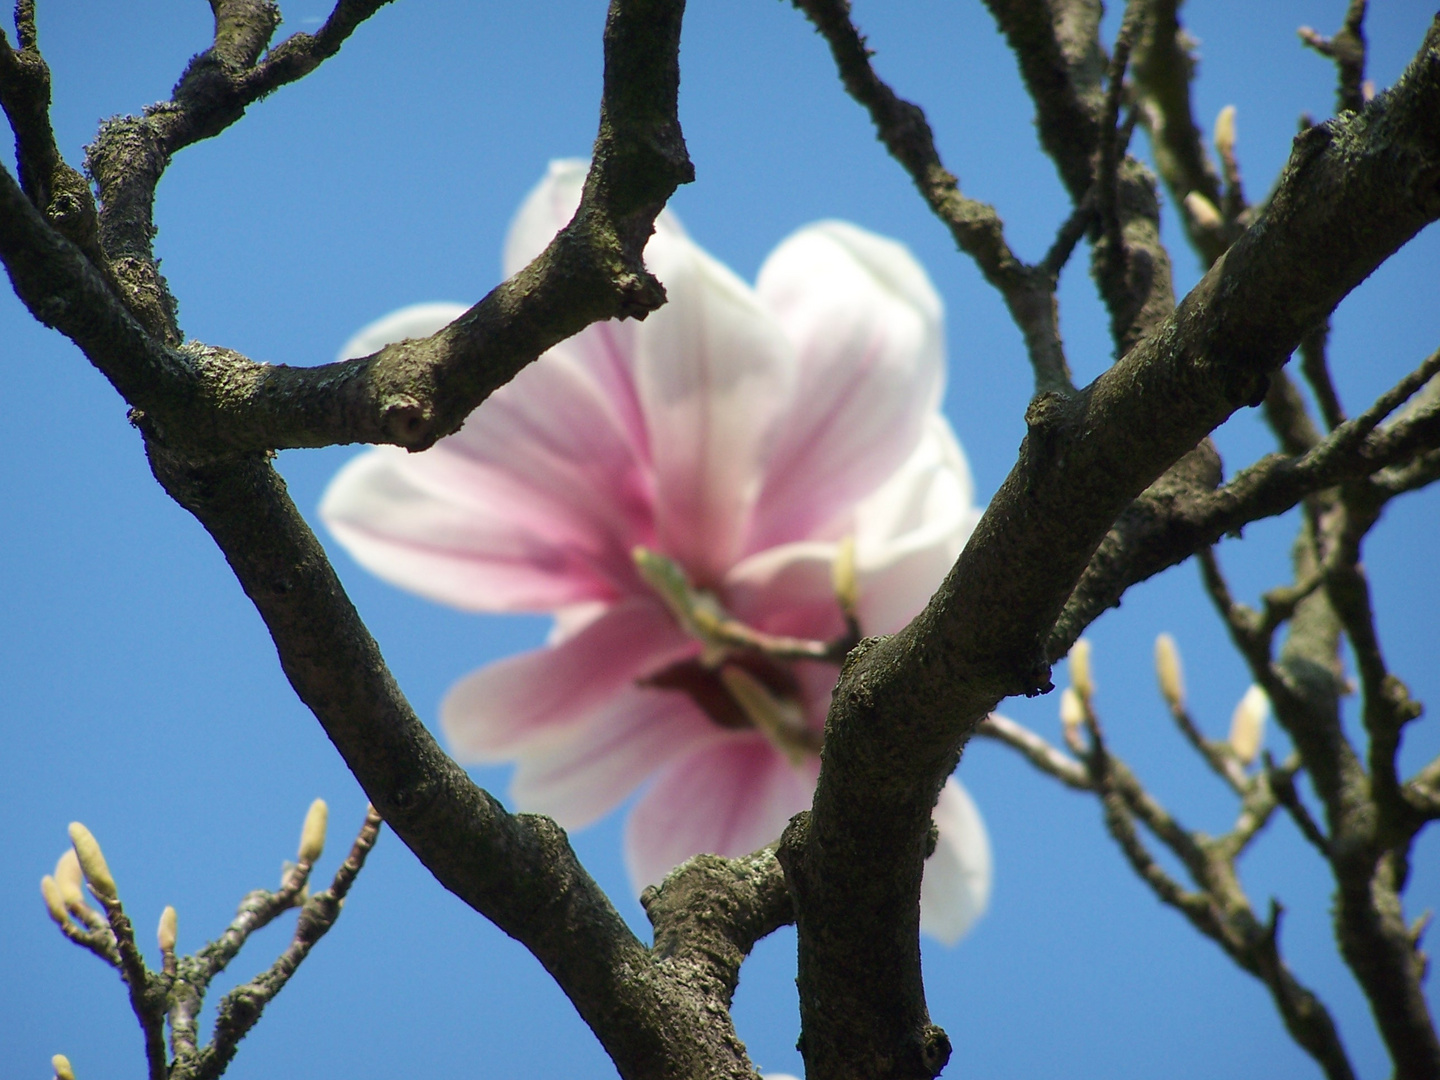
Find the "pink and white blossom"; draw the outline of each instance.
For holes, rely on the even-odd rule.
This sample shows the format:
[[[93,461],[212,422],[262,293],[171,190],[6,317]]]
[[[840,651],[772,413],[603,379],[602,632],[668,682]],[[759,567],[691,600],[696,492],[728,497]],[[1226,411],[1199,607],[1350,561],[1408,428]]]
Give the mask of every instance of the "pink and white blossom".
[[[546,647],[490,664],[458,681],[441,705],[441,724],[457,759],[473,762],[516,761],[513,801],[573,828],[591,823],[643,787],[626,827],[626,862],[637,890],[696,852],[742,855],[777,839],[790,817],[810,805],[819,766],[817,750],[838,669],[832,659],[798,659],[703,638],[637,567],[636,548],[652,552],[725,616],[759,635],[836,643],[853,630],[835,592],[836,560],[853,560],[853,615],[864,634],[892,633],[917,614],[955,559],[978,518],[967,463],[938,405],[944,375],[942,305],[925,273],[903,246],[843,222],[822,222],[797,231],[769,255],[753,289],[695,244],[667,210],[646,250],[646,264],[666,286],[669,302],[646,320],[597,324],[557,346],[491,397],[458,432],[420,455],[374,447],[344,466],[325,494],[320,514],[357,561],[386,580],[443,603],[474,611],[544,611],[557,619]],[[952,778],[934,811],[941,838],[923,879],[922,926],[941,940],[954,942],[985,909],[992,875],[988,839],[974,803]],[[504,271],[512,274],[542,250],[577,207],[584,164],[558,161],[522,206],[505,247]],[[364,356],[387,342],[432,333],[465,310],[458,304],[405,308],[363,329],[342,352]]]

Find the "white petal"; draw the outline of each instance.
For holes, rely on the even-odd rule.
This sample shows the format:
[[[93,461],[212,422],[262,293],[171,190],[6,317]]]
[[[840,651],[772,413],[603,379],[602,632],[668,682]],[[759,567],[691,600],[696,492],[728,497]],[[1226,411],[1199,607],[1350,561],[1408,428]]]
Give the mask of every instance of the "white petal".
[[[363,327],[342,346],[337,355],[337,360],[344,360],[371,355],[387,344],[403,340],[428,337],[446,326],[468,310],[465,306],[457,303],[435,302],[411,305],[397,310]]]
[[[835,638],[844,631],[843,614],[833,589],[832,572],[838,544],[813,541],[780,545],[747,557],[731,569],[724,582],[723,599],[729,611],[745,624],[769,633],[825,640]]]
[[[867,634],[893,633],[903,627],[921,610],[959,556],[982,512],[970,504],[974,490],[967,463],[946,419],[937,414],[928,418],[925,436],[910,458],[882,488],[858,505],[855,512],[860,624]]]
[[[818,530],[892,474],[912,452],[922,436],[925,419],[937,406],[943,379],[943,308],[926,274],[904,246],[844,222],[826,221],[798,231],[777,248],[760,272],[756,290],[763,304],[774,313],[799,358],[799,382],[791,409],[785,414],[748,549],[818,536]]]
[[[949,778],[942,789],[932,817],[939,831],[936,849],[925,863],[921,894],[921,929],[946,945],[954,945],[985,911],[988,905],[992,882],[992,858],[988,836],[982,819],[970,796],[956,780]]]

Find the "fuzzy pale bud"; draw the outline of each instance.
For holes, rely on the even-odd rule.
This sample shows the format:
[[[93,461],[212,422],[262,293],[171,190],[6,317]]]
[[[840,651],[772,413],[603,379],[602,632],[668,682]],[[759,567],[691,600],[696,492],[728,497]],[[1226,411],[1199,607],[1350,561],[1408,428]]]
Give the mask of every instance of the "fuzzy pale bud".
[[[1192,191],[1184,197],[1183,204],[1186,211],[1196,226],[1206,230],[1219,228],[1222,224],[1223,220],[1217,207],[1203,194],[1197,191]]]
[[[54,878],[48,874],[41,878],[41,891],[49,915],[57,925],[64,926],[68,920],[68,911],[61,888]]]
[[[1229,743],[1231,750],[1242,763],[1249,765],[1256,759],[1263,741],[1265,724],[1271,709],[1269,698],[1259,685],[1251,685],[1238,704],[1232,716]]]
[[[858,588],[856,574],[855,540],[853,535],[848,535],[839,542],[832,566],[832,588],[841,608],[847,617],[854,617],[858,602]]]
[[[1068,655],[1068,668],[1071,685],[1082,702],[1088,702],[1092,697],[1095,689],[1091,676],[1090,658],[1092,653],[1089,639],[1081,638],[1074,643]]]
[[[298,858],[300,862],[313,864],[320,857],[324,846],[328,821],[328,807],[324,800],[317,799],[312,802],[305,819],[299,847]]]
[[[52,1066],[55,1076],[55,1080],[75,1080],[75,1075],[69,1059],[64,1054],[57,1054],[52,1056]]]
[[[1216,119],[1213,136],[1216,149],[1221,158],[1228,161],[1233,158],[1234,148],[1236,140],[1236,109],[1234,105],[1227,105],[1221,109]]]
[[[118,899],[118,891],[100,847],[92,833],[80,822],[72,822],[69,827],[69,835],[82,872],[93,893],[100,899],[113,901]]]
[[[1183,672],[1178,648],[1172,636],[1167,633],[1163,633],[1157,636],[1155,643],[1155,670],[1161,693],[1172,709],[1183,708],[1185,699]]]
[[[176,909],[172,906],[166,906],[162,911],[157,930],[157,941],[162,952],[173,952],[177,940],[178,920]]]
[[[1066,730],[1074,730],[1084,723],[1085,717],[1085,707],[1080,697],[1072,687],[1066,687],[1061,693],[1059,703],[1059,713],[1062,724]]]
[[[67,848],[58,860],[54,873],[54,878],[60,890],[61,896],[67,909],[73,912],[77,912],[87,907],[83,891],[84,877],[77,857],[73,848]]]

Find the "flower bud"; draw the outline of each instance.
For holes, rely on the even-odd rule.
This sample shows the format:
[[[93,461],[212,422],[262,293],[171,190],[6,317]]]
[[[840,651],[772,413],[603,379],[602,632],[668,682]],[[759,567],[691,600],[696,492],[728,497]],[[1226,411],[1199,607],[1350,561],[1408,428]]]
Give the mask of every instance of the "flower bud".
[[[855,537],[847,534],[838,544],[835,558],[832,564],[832,588],[842,610],[849,617],[853,617],[858,603],[858,587],[856,577]]]
[[[1182,666],[1177,646],[1172,636],[1167,633],[1163,633],[1157,636],[1155,643],[1155,668],[1161,694],[1173,710],[1183,708],[1185,697]]]
[[[1238,704],[1232,716],[1230,733],[1228,742],[1233,753],[1244,764],[1249,765],[1256,759],[1263,741],[1264,727],[1271,708],[1269,698],[1259,685],[1251,685]]]
[[[1183,204],[1192,221],[1201,229],[1212,229],[1220,227],[1222,223],[1222,217],[1217,207],[1203,194],[1197,191],[1192,191],[1184,197]]]
[[[299,847],[298,858],[300,862],[313,864],[320,856],[324,846],[328,821],[328,807],[323,799],[315,799],[308,810],[303,826]]]
[[[55,878],[46,874],[41,880],[41,891],[49,915],[57,925],[64,926],[68,920],[68,912],[61,889]]]
[[[1228,160],[1233,157],[1236,135],[1236,127],[1235,123],[1236,111],[1235,106],[1229,104],[1220,110],[1215,123],[1213,136],[1216,149],[1222,159]]]
[[[75,1080],[75,1075],[68,1058],[62,1054],[57,1054],[52,1057],[52,1065],[55,1075],[55,1080]]]
[[[115,901],[118,897],[118,892],[100,847],[92,833],[80,822],[72,822],[69,827],[69,835],[82,872],[92,891],[99,899]]]
[[[163,909],[159,922],[157,932],[157,940],[162,952],[172,952],[175,947],[177,938],[178,920],[176,909],[172,906],[167,906]]]
[[[1081,637],[1073,645],[1068,655],[1068,667],[1071,684],[1082,702],[1088,702],[1094,694],[1094,685],[1092,681],[1090,664],[1091,646],[1089,640]]]
[[[1059,703],[1059,714],[1062,725],[1067,731],[1072,731],[1084,723],[1085,717],[1085,707],[1080,697],[1072,687],[1066,687],[1061,693]]]
[[[55,880],[59,888],[64,904],[69,911],[78,912],[87,908],[83,890],[84,877],[77,857],[73,848],[67,848],[58,860],[54,873]]]

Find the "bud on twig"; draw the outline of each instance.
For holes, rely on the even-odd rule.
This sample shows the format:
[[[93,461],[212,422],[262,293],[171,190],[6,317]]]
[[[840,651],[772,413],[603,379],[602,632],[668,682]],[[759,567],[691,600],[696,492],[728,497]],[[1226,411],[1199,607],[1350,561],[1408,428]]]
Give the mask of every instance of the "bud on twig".
[[[1163,633],[1157,636],[1155,643],[1155,666],[1157,678],[1162,695],[1173,710],[1183,708],[1185,696],[1182,666],[1178,649],[1172,636],[1167,633]]]
[[[176,909],[172,906],[166,906],[161,914],[157,931],[157,939],[160,949],[165,953],[173,952],[177,941],[178,919]]]
[[[1223,220],[1218,209],[1205,195],[1197,191],[1192,191],[1184,197],[1183,204],[1192,221],[1201,229],[1214,229],[1221,226]]]
[[[1251,764],[1257,757],[1262,744],[1265,724],[1271,708],[1269,698],[1259,685],[1251,685],[1238,704],[1232,716],[1230,733],[1228,742],[1233,753],[1245,765]]]
[[[854,619],[858,601],[858,587],[856,577],[855,539],[853,535],[846,535],[838,545],[836,555],[832,565],[832,587],[842,611],[849,618]]]
[[[320,857],[324,846],[328,821],[328,807],[323,799],[315,799],[308,810],[302,830],[298,855],[299,862],[312,864]]]
[[[68,923],[68,913],[61,887],[51,875],[44,875],[41,880],[41,890],[48,913],[54,922],[63,927]]]
[[[1068,655],[1068,667],[1071,684],[1082,702],[1088,703],[1094,694],[1094,686],[1091,676],[1090,660],[1091,646],[1087,638],[1080,638],[1073,645]]]
[[[84,877],[77,857],[73,848],[69,848],[59,857],[54,873],[54,878],[60,890],[61,896],[67,909],[72,912],[80,912],[88,907],[84,899],[83,888]]]
[[[62,1054],[57,1054],[52,1057],[52,1065],[55,1075],[55,1080],[75,1080],[75,1075],[72,1067],[67,1057]]]
[[[93,893],[100,899],[113,901],[118,899],[118,892],[100,847],[92,833],[80,822],[72,822],[69,827],[69,835],[82,872]]]
[[[1085,717],[1085,707],[1080,697],[1072,687],[1066,687],[1061,693],[1059,703],[1059,714],[1061,722],[1067,732],[1076,729],[1084,723]]]
[[[1227,105],[1221,109],[1216,119],[1213,136],[1215,147],[1222,160],[1228,163],[1233,160],[1234,150],[1236,139],[1236,127],[1235,123],[1236,111],[1235,106]]]

